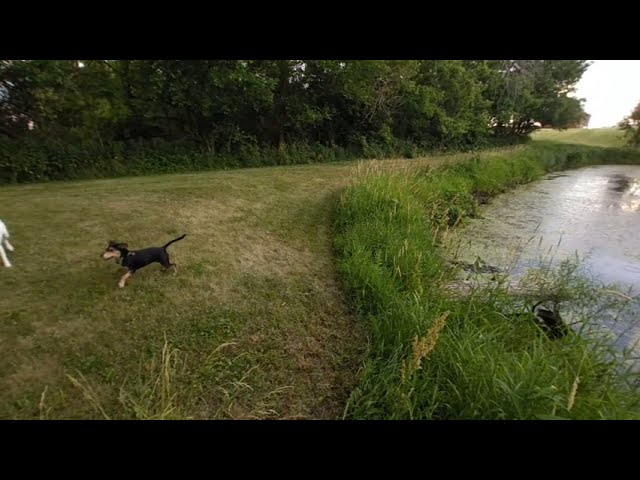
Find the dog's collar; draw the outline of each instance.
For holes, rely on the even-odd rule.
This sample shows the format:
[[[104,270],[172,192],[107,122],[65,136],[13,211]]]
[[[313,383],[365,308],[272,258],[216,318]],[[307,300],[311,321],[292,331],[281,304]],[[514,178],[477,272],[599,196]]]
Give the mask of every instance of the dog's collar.
[[[135,256],[135,252],[133,251],[127,251],[126,255],[125,255],[121,257],[121,261],[123,262],[131,256]]]
[[[130,256],[135,255],[135,252],[131,251],[127,251],[124,255],[121,251],[121,256],[117,259],[116,260],[119,264],[124,265],[125,260]]]

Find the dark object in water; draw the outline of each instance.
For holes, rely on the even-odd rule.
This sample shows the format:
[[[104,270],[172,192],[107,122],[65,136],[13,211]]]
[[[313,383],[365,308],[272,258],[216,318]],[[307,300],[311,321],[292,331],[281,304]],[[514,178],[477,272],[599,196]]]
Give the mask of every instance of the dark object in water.
[[[617,174],[619,175],[614,175],[609,179],[607,183],[614,185],[610,188],[615,191],[620,193],[624,193],[628,190],[631,183],[631,179],[625,175],[621,175]]]
[[[481,205],[487,204],[490,198],[490,195],[486,193],[478,191],[474,191],[472,195],[478,204]]]
[[[569,329],[556,309],[550,310],[540,306],[543,302],[542,301],[535,304],[532,308],[536,323],[547,335],[551,339],[555,339],[563,337],[569,333]]]
[[[463,262],[454,260],[449,262],[450,265],[457,266],[462,268],[462,270],[474,273],[480,273],[484,274],[489,273],[494,274],[502,272],[499,268],[486,264],[481,261],[476,261],[475,263]]]

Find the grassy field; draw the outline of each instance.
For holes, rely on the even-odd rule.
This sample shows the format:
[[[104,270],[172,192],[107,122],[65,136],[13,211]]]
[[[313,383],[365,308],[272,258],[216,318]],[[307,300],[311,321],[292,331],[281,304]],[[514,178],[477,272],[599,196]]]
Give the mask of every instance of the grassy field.
[[[546,141],[604,147],[623,147],[625,143],[622,131],[616,128],[601,128],[599,129],[571,129],[563,131],[544,129],[536,131],[532,135],[532,140]]]
[[[8,224],[16,251],[9,253],[15,268],[0,270],[0,349],[0,418],[340,418],[350,395],[361,379],[370,332],[351,310],[337,273],[331,232],[336,204],[354,170],[354,163],[329,164],[4,187],[0,191],[0,217]],[[99,258],[109,239],[123,241],[136,248],[162,244],[185,232],[189,236],[170,247],[171,259],[179,265],[177,274],[163,274],[158,264],[137,273],[124,290],[116,286],[122,272],[116,264]],[[379,169],[454,163],[471,157],[467,154],[412,160],[376,162]],[[368,168],[364,161],[354,171]]]
[[[0,216],[9,227],[15,251],[10,253],[14,268],[0,270],[0,289],[7,293],[0,298],[0,418],[335,418],[341,416],[346,399],[354,386],[366,340],[362,328],[347,308],[336,276],[330,228],[337,198],[347,183],[353,163],[268,168],[5,187],[0,190]],[[99,257],[110,239],[127,242],[132,249],[162,244],[184,232],[189,236],[169,248],[171,259],[179,265],[177,275],[163,274],[157,263],[138,272],[124,289],[116,287],[123,270]],[[424,160],[434,163],[464,155]]]

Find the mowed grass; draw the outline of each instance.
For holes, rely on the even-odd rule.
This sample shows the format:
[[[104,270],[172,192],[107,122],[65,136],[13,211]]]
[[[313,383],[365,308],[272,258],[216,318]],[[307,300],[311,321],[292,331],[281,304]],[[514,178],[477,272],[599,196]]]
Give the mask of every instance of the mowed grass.
[[[353,385],[364,340],[362,332],[347,310],[335,278],[329,224],[336,198],[346,181],[349,165],[334,165],[263,169],[9,187],[0,190],[1,215],[12,233],[14,268],[0,270],[0,350],[0,418],[325,418],[338,416]],[[184,232],[189,236],[169,247],[171,259],[179,265],[177,274],[163,274],[157,263],[138,272],[123,290],[116,286],[122,271],[117,264],[99,258],[109,239],[128,242],[132,249],[162,244]]]
[[[591,146],[608,147],[620,148],[624,146],[626,142],[622,131],[616,128],[583,129],[578,128],[561,131],[546,129],[542,129],[535,132],[531,136],[534,141],[537,140]]]

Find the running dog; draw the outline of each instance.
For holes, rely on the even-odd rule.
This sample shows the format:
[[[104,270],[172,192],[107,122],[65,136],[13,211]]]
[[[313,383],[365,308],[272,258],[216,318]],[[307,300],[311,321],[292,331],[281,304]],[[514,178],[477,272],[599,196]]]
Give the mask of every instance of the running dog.
[[[175,264],[170,262],[167,247],[173,243],[183,239],[187,235],[185,234],[159,247],[152,247],[139,250],[129,250],[127,244],[110,241],[106,249],[101,256],[106,260],[113,259],[120,260],[122,266],[128,269],[126,273],[120,279],[118,284],[122,289],[125,285],[127,280],[138,270],[154,262],[160,263],[166,269],[172,267],[177,268]]]

